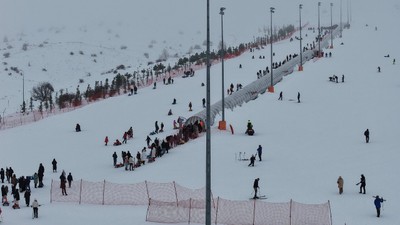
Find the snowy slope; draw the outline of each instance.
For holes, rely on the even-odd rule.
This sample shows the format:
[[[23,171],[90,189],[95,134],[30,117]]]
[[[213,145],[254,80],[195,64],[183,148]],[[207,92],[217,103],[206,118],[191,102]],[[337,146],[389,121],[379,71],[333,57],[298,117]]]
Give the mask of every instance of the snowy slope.
[[[345,30],[342,39],[334,40],[333,58],[323,58],[306,64],[303,72],[296,72],[286,77],[275,87],[276,93],[266,93],[255,100],[231,111],[226,110],[226,121],[235,128],[235,134],[212,127],[212,188],[214,196],[235,200],[246,200],[251,195],[253,178],[260,177],[261,192],[272,202],[285,202],[291,199],[305,203],[320,203],[331,200],[333,224],[396,224],[400,219],[398,215],[399,208],[396,203],[400,200],[395,189],[399,184],[397,172],[399,157],[397,140],[400,108],[398,103],[400,86],[399,66],[391,63],[400,49],[396,44],[399,31],[394,28],[400,16],[399,3],[393,0],[384,3],[374,2],[352,1],[352,24],[350,30]],[[31,221],[31,209],[23,206],[20,210],[13,210],[9,207],[3,207],[4,224],[24,224],[28,223],[53,224],[145,224],[146,206],[113,206],[81,205],[66,203],[49,203],[49,186],[51,179],[58,179],[59,174],[51,173],[51,160],[56,157],[59,168],[72,173],[75,180],[82,179],[93,181],[105,180],[120,183],[134,183],[146,180],[157,182],[175,181],[180,184],[192,188],[203,187],[205,182],[205,136],[173,149],[154,163],[130,172],[113,168],[111,155],[115,150],[119,155],[122,150],[134,153],[145,147],[145,138],[154,128],[154,121],[164,122],[166,129],[165,133],[157,135],[160,139],[173,132],[171,122],[179,116],[188,117],[201,110],[201,100],[205,95],[205,87],[201,87],[201,82],[205,82],[205,70],[201,70],[192,78],[176,79],[173,85],[158,85],[156,90],[142,88],[136,96],[122,96],[108,99],[68,113],[48,118],[36,123],[0,132],[1,153],[0,167],[12,166],[18,176],[32,174],[42,162],[46,168],[44,189],[33,189],[32,198],[37,198],[42,205],[39,220]],[[252,60],[253,52],[225,62],[226,86],[231,83],[248,84],[256,78],[256,72],[268,65],[269,48],[254,52],[256,59]],[[254,153],[260,143],[263,147],[263,162],[256,162],[255,168],[248,168],[246,162],[235,161],[235,153],[246,151],[247,155]],[[133,126],[135,138],[124,145],[117,147],[103,145],[103,139],[107,134],[112,142],[131,126]],[[212,102],[220,100],[220,65],[212,66]],[[378,194],[387,199],[381,219],[376,218],[372,195]],[[274,48],[278,57],[298,50],[287,41],[279,44]],[[367,178],[367,195],[360,195],[356,185],[362,173]],[[252,121],[256,132],[255,136],[250,137],[243,134],[248,119]],[[293,15],[297,12],[297,2],[283,3],[276,1],[270,5],[281,4],[281,8],[293,8]],[[327,80],[332,74],[345,75],[345,82],[336,84]],[[336,184],[338,176],[344,177],[344,194],[339,196]],[[371,133],[371,143],[365,144],[363,133],[368,127]],[[264,7],[251,7],[255,14],[268,11],[269,4]],[[316,16],[316,3],[307,8],[309,17]],[[77,134],[73,130],[76,123],[80,123],[83,131]],[[189,100],[193,103],[194,112],[187,111]],[[283,91],[284,101],[277,101],[279,91]],[[296,103],[297,92],[301,93],[301,104]],[[178,105],[171,106],[172,98],[177,98]],[[170,107],[174,113],[173,117],[166,116]],[[265,61],[257,59],[257,55],[266,55]],[[233,8],[243,6],[238,3],[231,3]],[[245,32],[231,30],[238,36]],[[377,74],[376,67],[381,66],[382,72]],[[11,81],[7,86],[18,88]],[[326,15],[328,3],[323,2]],[[5,1],[15,7],[20,4]],[[285,17],[277,11],[274,16]],[[199,27],[203,35],[204,31],[201,23]],[[238,68],[239,63],[243,65],[243,69]],[[218,12],[219,5],[213,8]],[[389,54],[390,58],[382,57]]]

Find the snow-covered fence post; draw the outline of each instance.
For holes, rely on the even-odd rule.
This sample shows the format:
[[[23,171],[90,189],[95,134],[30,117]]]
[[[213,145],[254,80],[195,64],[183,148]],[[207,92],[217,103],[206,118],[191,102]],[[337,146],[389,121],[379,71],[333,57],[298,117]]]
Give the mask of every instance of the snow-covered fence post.
[[[220,199],[218,196],[217,201],[216,213],[215,220],[215,224],[217,224],[218,215],[219,203],[219,199]]]
[[[80,185],[79,198],[79,204],[81,204],[81,200],[82,186],[82,178],[80,181]]]
[[[191,209],[192,202],[192,198],[190,198],[189,201],[189,211],[188,220],[188,224],[190,224],[191,216],[191,211],[192,207]]]
[[[330,225],[334,224],[332,222],[332,214],[331,209],[330,202],[328,199],[328,203],[330,215]]]
[[[148,185],[146,179],[145,181],[146,189],[148,200],[149,206],[150,204],[150,199]]]
[[[252,224],[254,225],[255,223],[255,219],[256,205],[256,199],[254,199],[253,213],[253,220]]]
[[[173,181],[174,190],[175,192],[176,202],[177,208],[178,206],[178,197],[176,188],[175,181]]]
[[[50,203],[52,203],[52,198],[53,184],[53,178],[51,181],[50,195]]]
[[[103,183],[103,187],[102,200],[102,205],[104,205],[105,193],[105,186],[106,182],[104,179]]]
[[[289,217],[289,225],[293,224],[292,223],[292,198],[290,201]]]

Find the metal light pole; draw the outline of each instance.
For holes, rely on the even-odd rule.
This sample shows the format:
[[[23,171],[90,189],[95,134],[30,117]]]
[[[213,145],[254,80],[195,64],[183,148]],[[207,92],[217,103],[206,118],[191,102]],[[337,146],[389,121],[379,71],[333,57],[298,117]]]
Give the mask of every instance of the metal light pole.
[[[270,55],[271,61],[271,74],[270,72],[271,78],[271,83],[269,87],[268,88],[268,92],[274,93],[273,75],[273,42],[272,19],[272,14],[273,14],[275,9],[274,7],[270,7],[271,20],[270,21],[270,28],[271,34],[270,38],[271,52],[271,57]]]
[[[299,71],[303,71],[302,52],[303,52],[302,47],[302,30],[301,15],[302,4],[300,4],[299,7],[299,22],[300,38],[300,64],[298,70]]]
[[[321,2],[318,2],[318,57],[321,57],[321,53],[320,42],[321,36],[320,21],[320,10]]]
[[[340,38],[342,38],[342,33],[343,29],[342,22],[342,0],[340,2]]]
[[[332,13],[333,3],[330,3],[330,7],[331,21],[330,29],[331,43],[330,47],[332,50],[333,46],[333,26],[332,28],[333,24],[332,17]]]
[[[207,27],[207,36],[206,41],[207,39],[206,62],[206,100],[207,98],[206,105],[206,196],[205,225],[211,225],[211,136],[210,121],[211,117],[210,108],[210,78],[210,14],[209,10],[210,6],[210,0],[207,0],[207,23],[206,21]]]
[[[223,22],[224,10],[227,8],[222,7],[220,8],[221,22],[221,54],[222,72],[222,121],[219,122],[219,128],[220,130],[224,130],[226,129],[225,114],[225,106],[224,95],[225,91],[224,84],[224,60],[225,52],[223,34]]]
[[[23,88],[22,92],[22,96],[23,100],[21,109],[22,113],[25,113],[26,109],[26,106],[24,94],[24,74],[22,71],[21,74],[23,78],[23,84],[22,88]]]

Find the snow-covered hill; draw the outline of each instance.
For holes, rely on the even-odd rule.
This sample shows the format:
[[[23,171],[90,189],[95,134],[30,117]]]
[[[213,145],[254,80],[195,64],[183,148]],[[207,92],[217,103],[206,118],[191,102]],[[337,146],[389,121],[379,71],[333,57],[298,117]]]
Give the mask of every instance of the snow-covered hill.
[[[353,1],[351,29],[344,31],[343,38],[335,40],[331,58],[323,58],[307,63],[303,72],[294,72],[275,87],[276,93],[266,93],[241,107],[226,111],[226,121],[235,128],[235,134],[212,127],[212,188],[214,196],[235,200],[246,200],[251,194],[253,180],[259,176],[262,193],[267,195],[270,202],[285,202],[291,199],[305,203],[319,203],[331,200],[333,225],[346,224],[395,224],[399,222],[396,188],[399,183],[397,174],[399,157],[397,141],[400,107],[397,103],[400,96],[399,66],[392,63],[400,49],[396,43],[399,31],[394,29],[400,16],[400,4],[393,0],[382,2]],[[32,189],[32,199],[37,198],[42,205],[38,220],[31,221],[31,209],[24,206],[17,210],[2,206],[5,224],[39,223],[44,224],[145,224],[146,206],[115,206],[81,205],[70,203],[49,203],[51,178],[57,180],[60,174],[51,172],[51,160],[56,157],[59,169],[73,173],[75,180],[106,181],[121,183],[135,183],[147,180],[155,182],[175,181],[190,188],[203,188],[205,181],[205,136],[175,148],[154,163],[139,168],[132,172],[113,168],[111,155],[115,151],[120,155],[121,151],[137,152],[145,146],[145,138],[154,128],[155,120],[166,124],[165,132],[155,136],[162,138],[174,132],[171,122],[179,116],[188,117],[203,109],[200,102],[205,95],[205,88],[200,85],[205,79],[205,70],[199,70],[194,77],[176,79],[173,85],[158,85],[157,89],[145,88],[140,90],[138,95],[111,98],[68,113],[48,118],[36,123],[1,131],[0,136],[1,149],[0,167],[12,166],[17,176],[30,175],[37,170],[39,163],[43,163],[46,169],[43,189]],[[164,15],[162,23],[173,24],[175,18],[182,22],[175,27],[181,27],[185,37],[189,30],[196,32],[195,41],[176,37],[180,32],[170,33],[164,30],[164,36],[151,32],[156,23],[147,17],[141,20],[148,31],[146,40],[168,38],[168,44],[174,40],[183,43],[182,52],[205,39],[205,3],[190,1],[191,10],[178,8],[183,2],[142,1],[140,7],[122,7],[123,0],[118,6],[102,1],[95,10],[86,2],[79,7],[74,3],[43,1],[41,7],[35,7],[29,1],[4,1],[12,10],[25,9],[28,16],[15,21],[21,28],[30,19],[50,25],[58,15],[65,28],[45,47],[19,53],[28,59],[44,62],[38,54],[51,55],[55,62],[47,64],[61,74],[69,72],[61,62],[71,58],[69,52],[84,49],[85,55],[73,54],[76,72],[84,74],[83,67],[101,71],[103,65],[94,68],[86,53],[99,52],[98,46],[112,47],[116,50],[104,50],[104,61],[119,61],[134,55],[128,42],[126,56],[119,48],[124,42],[112,44],[87,37],[78,40],[91,45],[76,44],[68,45],[64,43],[77,41],[70,29],[83,27],[85,8],[94,17],[87,22],[95,25],[101,13],[121,9],[120,17],[125,18],[150,11],[155,15],[170,12],[161,6],[176,9],[178,13]],[[258,34],[258,28],[268,24],[269,6],[277,7],[274,17],[283,24],[297,22],[298,1],[264,3],[260,1],[249,3],[222,1],[217,3],[213,1],[214,41],[219,38],[219,6],[225,6],[227,41],[235,44],[229,36],[236,37],[239,42]],[[268,65],[269,47],[225,62],[225,85],[240,83],[245,85],[256,79],[256,72]],[[263,147],[263,161],[250,168],[247,164],[235,160],[235,154],[245,151],[247,155],[254,153],[260,143]],[[118,138],[132,125],[135,138],[120,147],[104,146],[103,141],[106,135],[113,141]],[[220,101],[220,63],[212,67],[212,102]],[[20,79],[8,77],[1,82],[1,96],[18,96],[18,92],[3,94],[3,90],[20,90]],[[317,2],[303,3],[305,19],[316,27]],[[298,50],[294,42],[284,41],[274,47],[277,58]],[[381,218],[376,218],[372,195],[379,195],[387,199]],[[50,80],[74,87],[81,75],[68,78],[48,75]],[[367,178],[367,195],[359,195],[357,184],[361,173]],[[251,137],[243,134],[248,120],[252,120],[256,134]],[[329,2],[322,2],[323,25],[328,23]],[[344,177],[344,194],[338,195],[336,181],[339,176]],[[345,75],[345,83],[332,83],[327,79],[334,74],[338,76]],[[363,133],[368,128],[371,133],[371,143],[365,144]],[[37,20],[29,16],[34,12],[49,12]],[[3,18],[16,18],[10,12],[1,7]],[[46,80],[36,64],[37,77],[31,80]],[[25,38],[36,38],[36,28],[31,32],[25,31]],[[8,32],[13,27],[2,19],[0,24]],[[74,132],[75,123],[81,123],[82,133]],[[156,53],[172,43],[153,48]],[[301,93],[301,104],[295,102],[297,92]],[[279,91],[283,91],[283,101],[277,101]],[[187,111],[190,100],[193,104],[193,112]],[[105,22],[119,20],[102,16]],[[75,16],[72,21],[66,20],[73,11]],[[40,43],[44,42],[46,35],[36,39]],[[266,55],[266,60],[258,60],[258,55]],[[56,6],[61,9],[55,11],[45,10]],[[65,50],[65,56],[52,55]],[[173,97],[177,99],[178,105],[171,105]],[[144,4],[161,4],[160,8]],[[172,116],[167,115],[169,108],[174,112]],[[229,20],[236,21],[235,25],[228,25]],[[80,46],[73,51],[68,46]],[[238,10],[230,15],[229,9]],[[336,1],[333,6],[339,6],[340,1]],[[25,7],[33,8],[31,14]],[[379,65],[383,72],[376,72]],[[65,44],[51,44],[60,41]],[[308,36],[316,35],[309,31]],[[50,48],[58,49],[51,53]],[[99,37],[107,39],[106,34]]]

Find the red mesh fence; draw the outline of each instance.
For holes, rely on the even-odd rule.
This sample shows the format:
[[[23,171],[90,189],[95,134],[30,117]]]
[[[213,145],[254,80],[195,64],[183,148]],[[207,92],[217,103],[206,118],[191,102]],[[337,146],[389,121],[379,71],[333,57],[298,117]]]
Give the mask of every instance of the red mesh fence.
[[[331,225],[330,208],[329,202],[324,204],[303,204],[291,201],[286,203],[271,203],[259,200],[239,201],[234,201],[218,198],[216,208],[212,207],[212,221],[216,224],[239,225],[262,225],[266,224],[281,225]],[[185,201],[179,202],[179,207],[170,202],[150,201],[148,208],[147,221],[163,223],[196,223],[205,224],[205,200],[194,200],[190,199],[190,201]]]
[[[78,181],[73,181],[71,187],[66,189],[68,195],[62,195],[59,181],[52,181],[51,186],[51,201],[60,202],[72,202],[88,204],[122,205],[148,205],[150,199],[163,202],[173,202],[176,206],[182,203],[178,203],[180,200],[185,206],[184,200],[188,201],[190,198],[197,199],[204,199],[205,193],[205,189],[190,189],[182,186],[174,182],[166,183],[143,182],[134,184],[118,184],[105,181],[95,182],[80,180]],[[204,208],[204,205],[199,206]]]
[[[81,180],[72,182],[71,188],[67,188],[67,195],[62,195],[59,181],[52,181],[51,186],[51,201],[60,202],[72,202],[88,204],[125,205],[148,205],[146,221],[164,223],[205,223],[205,188],[197,189],[190,189],[179,185],[174,182],[166,183],[143,182],[134,184],[117,184],[105,181],[95,182]],[[235,201],[218,198],[212,200],[211,218],[214,224],[241,225],[260,225],[264,224],[283,225],[331,225],[331,214],[329,202],[322,204],[303,204],[292,201],[285,203],[272,203],[261,200]]]
[[[329,202],[328,202],[324,204],[305,204],[299,203],[292,201],[292,208],[291,212],[292,220],[291,224],[294,225],[304,225],[306,221],[308,225],[316,225],[327,224],[327,221],[331,221],[330,210],[330,206]]]

